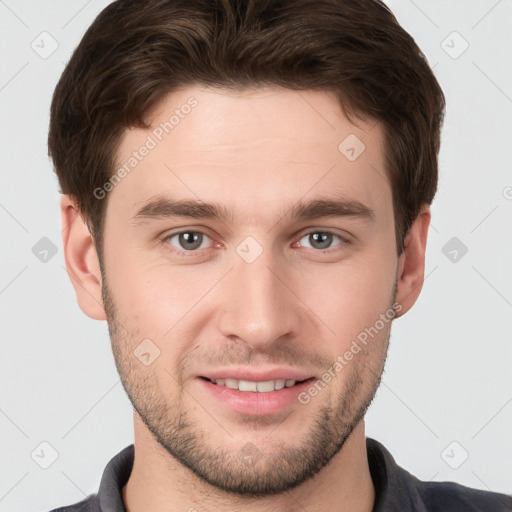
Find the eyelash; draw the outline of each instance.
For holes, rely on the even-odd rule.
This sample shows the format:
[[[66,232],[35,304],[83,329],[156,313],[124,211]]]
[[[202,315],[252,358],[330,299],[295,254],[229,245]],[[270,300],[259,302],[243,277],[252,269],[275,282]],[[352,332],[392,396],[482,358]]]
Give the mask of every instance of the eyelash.
[[[167,247],[171,246],[172,247],[171,251],[180,256],[186,257],[195,256],[202,253],[210,248],[192,250],[188,250],[179,249],[171,244],[170,244],[169,240],[174,237],[184,233],[195,234],[200,234],[210,239],[215,244],[216,242],[211,239],[207,234],[200,231],[190,230],[183,230],[165,236],[162,240],[162,243]],[[337,233],[329,230],[320,230],[316,229],[301,234],[299,241],[305,237],[314,234],[328,234],[338,238],[341,241],[337,244],[324,250],[323,249],[305,248],[315,252],[316,253],[330,253],[337,250],[338,245],[346,246],[351,243],[348,239]],[[217,247],[221,246],[217,242]],[[299,242],[295,242],[293,245],[297,244]]]

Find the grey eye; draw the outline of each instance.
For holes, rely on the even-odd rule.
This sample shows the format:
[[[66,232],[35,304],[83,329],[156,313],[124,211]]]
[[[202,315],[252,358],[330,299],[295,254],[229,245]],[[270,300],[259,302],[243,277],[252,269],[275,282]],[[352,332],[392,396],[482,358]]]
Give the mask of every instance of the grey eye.
[[[169,242],[178,249],[188,251],[193,251],[197,249],[202,248],[203,242],[209,238],[207,236],[199,232],[187,231],[188,232],[177,233],[168,237]],[[175,240],[177,243],[176,245]]]
[[[307,234],[302,238],[300,243],[304,246],[302,240],[307,240],[307,242],[311,248],[320,250],[332,247],[332,243],[335,238],[339,239],[341,244],[342,239],[340,236],[333,233],[327,232],[312,232]],[[333,246],[338,245],[337,243]]]

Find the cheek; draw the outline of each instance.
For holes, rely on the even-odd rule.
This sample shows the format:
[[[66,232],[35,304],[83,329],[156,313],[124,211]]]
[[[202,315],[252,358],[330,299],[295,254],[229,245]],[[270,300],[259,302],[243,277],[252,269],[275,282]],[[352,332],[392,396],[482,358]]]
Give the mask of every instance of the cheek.
[[[202,301],[223,275],[224,269],[196,265],[186,266],[173,266],[159,258],[152,259],[141,251],[133,250],[126,253],[107,269],[107,280],[119,315],[132,335],[138,338],[150,338],[161,347],[167,346],[170,339],[184,338],[183,330],[188,324],[188,329],[196,330],[198,326],[191,328],[190,320],[200,312]]]
[[[340,351],[365,329],[375,324],[381,314],[386,313],[393,301],[393,291],[395,279],[395,267],[392,259],[369,257],[354,258],[343,263],[316,269],[312,268],[310,272],[303,272],[300,296],[312,311],[322,320],[322,324],[326,325],[326,339],[331,337],[337,345],[336,350]],[[328,330],[336,333],[333,338]]]

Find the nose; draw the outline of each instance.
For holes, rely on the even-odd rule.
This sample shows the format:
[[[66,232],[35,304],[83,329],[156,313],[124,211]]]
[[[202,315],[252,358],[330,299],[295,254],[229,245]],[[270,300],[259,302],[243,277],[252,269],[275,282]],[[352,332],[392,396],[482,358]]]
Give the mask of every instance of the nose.
[[[270,352],[273,345],[287,338],[295,337],[300,328],[302,303],[293,293],[293,278],[289,266],[283,261],[281,265],[270,251],[264,251],[255,261],[249,263],[235,253],[234,258],[234,267],[223,283],[221,294],[220,330],[223,336],[245,343],[254,351]]]

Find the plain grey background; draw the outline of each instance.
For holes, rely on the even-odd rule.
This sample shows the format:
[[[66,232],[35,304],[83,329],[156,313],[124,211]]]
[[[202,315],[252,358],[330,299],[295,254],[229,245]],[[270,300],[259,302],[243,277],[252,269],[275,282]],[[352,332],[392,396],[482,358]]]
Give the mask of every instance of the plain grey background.
[[[512,349],[510,323],[512,316],[512,0],[388,0],[388,4],[425,53],[445,93],[448,105],[441,150],[439,190],[432,208],[433,216],[429,235],[424,288],[413,310],[393,324],[390,352],[382,384],[366,419],[367,435],[382,442],[401,465],[422,480],[451,480],[476,488],[512,493]],[[70,54],[93,19],[109,1],[53,0],[49,2],[0,0],[1,65],[0,69],[1,149],[0,217],[3,243],[0,283],[0,313],[2,321],[0,424],[0,511],[42,511],[76,502],[97,490],[105,464],[133,440],[132,409],[116,374],[106,324],[89,319],[80,311],[64,267],[58,211],[59,190],[46,149],[48,114],[52,92]]]

